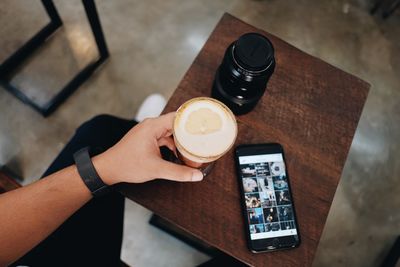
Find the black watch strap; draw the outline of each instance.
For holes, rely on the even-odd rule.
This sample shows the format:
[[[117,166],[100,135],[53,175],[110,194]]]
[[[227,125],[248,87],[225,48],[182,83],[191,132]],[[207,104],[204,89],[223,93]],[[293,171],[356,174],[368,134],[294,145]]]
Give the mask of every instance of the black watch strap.
[[[91,160],[89,153],[89,148],[85,147],[74,153],[73,157],[77,167],[79,173],[82,179],[93,195],[94,197],[98,197],[103,195],[109,192],[109,186],[104,183],[98,174]]]

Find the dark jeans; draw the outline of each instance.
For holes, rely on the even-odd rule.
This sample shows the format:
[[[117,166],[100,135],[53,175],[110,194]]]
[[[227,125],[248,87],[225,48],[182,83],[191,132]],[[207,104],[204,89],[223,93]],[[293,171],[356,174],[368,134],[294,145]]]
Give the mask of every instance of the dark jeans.
[[[122,241],[124,205],[124,197],[117,192],[113,192],[103,197],[93,199],[76,212],[59,227],[56,231],[11,266],[23,265],[32,266],[120,266],[120,256]],[[128,130],[135,126],[136,122],[105,115],[95,117],[78,128],[76,133],[50,166],[43,176],[48,175],[73,164],[73,153],[82,148],[88,146],[94,151],[93,155],[103,152],[121,139]]]

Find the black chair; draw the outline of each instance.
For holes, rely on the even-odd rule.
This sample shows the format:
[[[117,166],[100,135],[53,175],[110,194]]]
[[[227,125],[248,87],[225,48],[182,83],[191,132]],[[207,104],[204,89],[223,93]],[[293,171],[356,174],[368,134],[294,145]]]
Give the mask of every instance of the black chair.
[[[51,99],[45,105],[40,105],[30,98],[15,86],[10,83],[10,81],[18,66],[19,66],[63,24],[52,0],[41,0],[51,21],[45,26],[20,48],[5,60],[0,66],[0,85],[26,104],[31,106],[45,117],[49,115],[79,87],[83,82],[87,80],[94,71],[108,58],[109,54],[94,1],[95,0],[82,0],[83,5],[94,36],[97,47],[99,53],[99,57],[95,61],[90,63],[84,68],[71,80]]]

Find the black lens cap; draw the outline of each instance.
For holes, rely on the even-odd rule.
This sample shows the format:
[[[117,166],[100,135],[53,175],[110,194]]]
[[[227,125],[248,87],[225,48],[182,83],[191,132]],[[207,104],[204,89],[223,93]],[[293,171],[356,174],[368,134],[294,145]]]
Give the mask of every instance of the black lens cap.
[[[241,36],[235,43],[234,53],[234,57],[238,64],[243,68],[250,71],[260,71],[266,69],[271,63],[274,59],[274,49],[271,42],[264,36],[260,34],[256,33],[248,33]]]

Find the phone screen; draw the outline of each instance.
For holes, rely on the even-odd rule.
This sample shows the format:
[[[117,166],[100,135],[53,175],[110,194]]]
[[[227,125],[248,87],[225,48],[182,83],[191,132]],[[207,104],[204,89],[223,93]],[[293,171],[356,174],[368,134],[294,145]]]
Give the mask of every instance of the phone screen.
[[[239,162],[244,192],[244,197],[251,240],[256,240],[289,236],[295,236],[297,233],[295,218],[289,186],[283,156],[280,152],[273,154],[267,154],[243,156],[239,156]]]

